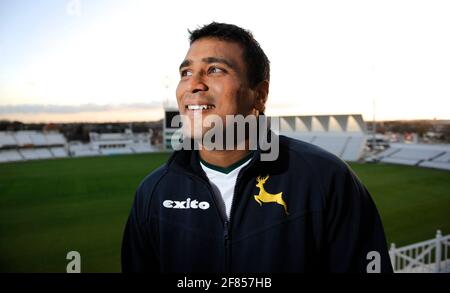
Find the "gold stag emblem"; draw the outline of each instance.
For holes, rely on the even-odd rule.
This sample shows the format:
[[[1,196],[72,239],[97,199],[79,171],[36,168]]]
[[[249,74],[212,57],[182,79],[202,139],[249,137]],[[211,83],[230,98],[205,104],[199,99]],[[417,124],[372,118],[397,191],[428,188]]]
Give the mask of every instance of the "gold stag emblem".
[[[283,206],[286,214],[289,215],[288,211],[287,210],[287,206],[282,197],[282,192],[275,194],[268,193],[265,189],[264,186],[269,177],[268,175],[264,177],[257,176],[256,180],[257,182],[256,187],[260,188],[260,191],[258,195],[254,195],[255,200],[261,205],[264,203],[274,202]]]

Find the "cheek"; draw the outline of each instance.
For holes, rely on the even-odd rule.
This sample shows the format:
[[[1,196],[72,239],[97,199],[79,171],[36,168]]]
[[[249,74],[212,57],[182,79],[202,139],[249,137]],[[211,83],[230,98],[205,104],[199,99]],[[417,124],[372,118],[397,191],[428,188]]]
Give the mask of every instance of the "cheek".
[[[180,82],[177,87],[176,90],[176,97],[178,101],[181,99],[182,94],[183,90],[183,86],[181,82]]]
[[[185,93],[185,86],[180,82],[177,87],[176,90],[175,95],[176,93],[176,98],[178,106],[180,107],[181,102],[183,94]]]
[[[239,108],[240,100],[243,98],[242,93],[243,93],[240,87],[234,83],[230,82],[230,83],[221,84],[217,84],[211,87],[210,89],[212,93],[217,99],[218,104],[221,110],[219,111],[221,112],[229,114],[235,113]]]
[[[236,91],[229,91],[224,93],[223,94],[219,102],[219,111],[224,114],[234,114],[238,112],[239,107],[238,102],[239,98],[238,94],[240,94]]]
[[[249,88],[241,88],[237,91],[236,95],[238,98],[236,102],[240,113],[245,115],[250,113],[253,110],[254,106],[252,92],[247,89]]]

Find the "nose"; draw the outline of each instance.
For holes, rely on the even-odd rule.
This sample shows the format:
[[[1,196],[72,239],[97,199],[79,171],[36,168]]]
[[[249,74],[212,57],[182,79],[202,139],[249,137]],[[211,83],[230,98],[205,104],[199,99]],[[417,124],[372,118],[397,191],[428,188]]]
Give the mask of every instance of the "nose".
[[[202,91],[206,91],[208,90],[208,86],[206,84],[204,80],[203,75],[199,74],[193,74],[189,80],[188,89],[188,91],[192,93],[196,93]]]

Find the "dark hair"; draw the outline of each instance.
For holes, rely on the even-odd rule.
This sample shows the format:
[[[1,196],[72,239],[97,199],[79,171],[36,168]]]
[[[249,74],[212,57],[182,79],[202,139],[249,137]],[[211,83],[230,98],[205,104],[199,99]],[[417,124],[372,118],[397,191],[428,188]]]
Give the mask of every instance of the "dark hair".
[[[188,30],[190,34],[189,40],[191,45],[197,40],[203,38],[207,38],[209,37],[227,41],[235,42],[242,46],[243,50],[243,58],[247,68],[247,75],[248,81],[251,87],[254,87],[264,80],[270,80],[270,62],[266,55],[258,43],[254,38],[251,32],[235,25],[223,23],[212,22],[212,23],[206,25],[193,31]]]

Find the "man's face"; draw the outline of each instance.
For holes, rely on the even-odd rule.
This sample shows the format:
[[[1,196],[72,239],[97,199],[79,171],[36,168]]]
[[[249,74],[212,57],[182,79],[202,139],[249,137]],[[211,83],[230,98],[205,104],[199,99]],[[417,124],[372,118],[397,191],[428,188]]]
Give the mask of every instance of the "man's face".
[[[251,114],[256,114],[255,104],[256,92],[250,88],[247,78],[247,69],[243,59],[243,50],[239,44],[232,42],[224,41],[214,38],[203,38],[193,42],[186,56],[180,67],[180,80],[176,92],[177,100],[180,113],[187,116],[193,122],[196,115],[201,113],[203,121],[209,115],[215,114],[219,116],[225,124],[225,115],[236,115],[240,114],[244,116]],[[206,129],[202,127],[203,134]]]

